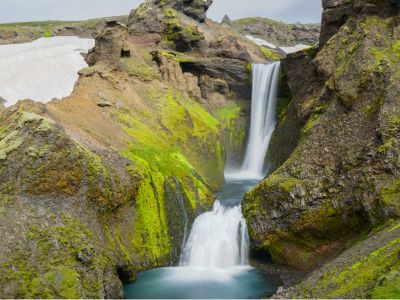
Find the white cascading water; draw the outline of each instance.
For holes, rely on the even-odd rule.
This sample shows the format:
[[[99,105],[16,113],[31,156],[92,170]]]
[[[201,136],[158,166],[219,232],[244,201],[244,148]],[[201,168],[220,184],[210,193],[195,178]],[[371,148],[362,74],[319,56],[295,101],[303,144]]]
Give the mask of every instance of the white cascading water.
[[[194,222],[191,233],[185,246],[183,252],[183,258],[181,263],[183,266],[207,268],[225,269],[234,267],[240,265],[247,265],[248,253],[248,239],[246,223],[241,210],[241,206],[236,206],[232,208],[224,207],[219,201],[215,201],[213,210],[200,215]]]
[[[265,177],[266,173],[264,166],[264,162],[265,158],[277,120],[276,113],[277,94],[280,68],[280,62],[276,62],[268,65],[260,64],[254,64],[252,67],[252,79],[253,77],[252,96],[251,121],[249,137],[243,164],[240,170],[226,175],[225,177],[233,179],[250,179],[259,180]]]
[[[188,239],[184,247],[181,259],[181,266],[185,267],[215,269],[228,269],[238,266],[245,266],[248,262],[248,255],[249,241],[246,224],[242,211],[241,205],[233,207],[226,207],[217,200],[212,211],[200,215],[195,221]],[[251,124],[250,135],[244,162],[241,170],[236,172],[236,176],[226,176],[229,181],[230,177],[234,180],[262,179],[265,174],[263,169],[264,161],[269,144],[276,122],[276,101],[280,62],[267,65],[257,64],[252,66],[253,86]]]

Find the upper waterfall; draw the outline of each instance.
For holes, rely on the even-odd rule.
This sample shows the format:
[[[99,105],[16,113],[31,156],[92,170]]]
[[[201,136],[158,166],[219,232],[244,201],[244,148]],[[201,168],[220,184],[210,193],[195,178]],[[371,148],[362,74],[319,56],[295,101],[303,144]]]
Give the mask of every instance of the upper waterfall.
[[[244,159],[241,169],[233,174],[227,176],[236,179],[262,179],[266,174],[266,170],[264,165],[264,161],[277,120],[276,108],[278,85],[280,66],[280,62],[276,62],[268,65],[260,64],[252,64],[252,78],[253,82],[252,93],[251,122],[248,142]]]

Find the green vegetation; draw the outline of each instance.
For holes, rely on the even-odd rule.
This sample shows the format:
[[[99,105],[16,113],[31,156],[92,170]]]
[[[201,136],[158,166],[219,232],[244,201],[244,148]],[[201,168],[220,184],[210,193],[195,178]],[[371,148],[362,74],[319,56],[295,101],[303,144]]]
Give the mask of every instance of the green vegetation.
[[[282,98],[278,98],[277,101],[277,110],[278,120],[281,121],[285,120],[287,114],[287,110],[290,103],[292,99],[289,97],[286,97]]]
[[[155,67],[148,66],[148,65],[135,63],[133,59],[129,58],[122,58],[121,61],[122,67],[125,72],[131,76],[134,76],[144,81],[151,81],[160,78],[160,74],[153,68]]]
[[[307,287],[310,289],[305,291],[305,295],[310,292],[316,289],[320,291],[324,291],[324,297],[329,298],[362,298],[385,299],[395,299],[400,297],[400,277],[399,270],[400,266],[398,258],[398,254],[400,250],[400,239],[398,238],[388,242],[385,246],[371,253],[366,257],[361,259],[350,266],[348,265],[338,270],[333,269],[329,272],[320,277],[316,287]]]
[[[389,208],[394,212],[399,215],[400,215],[400,201],[399,203],[400,195],[400,179],[396,178],[392,183],[391,186],[388,187],[382,190],[381,194],[382,200],[382,202],[386,208]]]
[[[21,250],[13,254],[12,260],[6,261],[0,264],[0,268],[2,271],[2,279],[0,285],[10,281],[19,284],[20,297],[35,298],[96,298],[101,297],[102,293],[99,284],[92,284],[100,274],[98,272],[107,262],[107,258],[102,254],[95,251],[92,241],[93,235],[78,219],[73,218],[68,215],[64,214],[59,216],[55,215],[51,220],[52,226],[43,227],[33,224],[26,238],[36,245],[36,251],[34,259]],[[81,272],[85,263],[90,266],[85,272]],[[85,262],[79,261],[78,257],[86,256]],[[46,269],[40,269],[39,265],[45,265]],[[63,252],[62,256],[58,255]]]
[[[305,134],[314,127],[324,113],[327,111],[328,107],[327,105],[319,105],[321,106],[317,106],[312,116],[308,121],[304,127],[302,129],[302,133]]]
[[[209,187],[217,188],[222,182],[224,159],[223,148],[219,141],[220,122],[205,110],[201,105],[184,95],[180,91],[172,89],[163,92],[152,86],[149,86],[142,91],[146,101],[146,106],[136,112],[124,112],[119,115],[125,131],[130,137],[129,147],[121,154],[133,162],[133,166],[128,168],[128,172],[138,172],[142,180],[135,201],[135,210],[137,214],[133,231],[130,235],[131,246],[138,255],[141,261],[151,261],[160,266],[171,259],[172,242],[167,221],[168,212],[166,202],[173,199],[166,199],[165,185],[175,187],[175,178],[182,187],[184,195],[188,200],[192,213],[199,207],[209,207],[215,198],[210,194]]]
[[[43,35],[43,37],[48,38],[53,37],[53,33],[50,31],[46,31]]]
[[[266,58],[270,60],[279,60],[281,59],[281,55],[277,52],[276,51],[265,47],[261,47],[260,49],[264,56]]]
[[[168,50],[161,50],[160,52],[161,54],[169,59],[179,62],[192,62],[196,60],[196,57],[192,56],[189,55],[183,52]]]

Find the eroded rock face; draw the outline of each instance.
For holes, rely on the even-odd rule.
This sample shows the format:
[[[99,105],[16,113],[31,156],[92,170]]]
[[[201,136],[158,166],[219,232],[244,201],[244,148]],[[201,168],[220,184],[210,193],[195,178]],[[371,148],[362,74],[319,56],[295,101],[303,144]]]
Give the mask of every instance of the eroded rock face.
[[[324,0],[322,4],[324,9],[322,18],[322,22],[320,40],[320,45],[323,46],[338,30],[350,17],[359,16],[375,15],[385,17],[396,15],[399,9],[400,5],[397,0],[384,0],[380,1],[368,0],[356,0],[352,1],[340,0]]]
[[[244,208],[255,250],[269,252],[275,261],[302,269],[311,269],[336,256],[363,232],[400,215],[398,177],[400,173],[399,146],[400,87],[398,81],[400,56],[399,45],[400,22],[398,6],[390,1],[382,1],[376,4],[365,1],[325,1],[325,18],[321,49],[315,48],[289,56],[282,63],[287,79],[292,100],[282,115],[271,144],[270,152],[280,152],[283,144],[287,147],[283,156],[269,154],[270,159],[277,159],[279,168],[245,197]],[[293,138],[288,145],[281,137],[289,132]],[[350,13],[343,20],[342,8],[349,9]],[[329,36],[329,42],[324,43]]]
[[[200,22],[204,22],[206,18],[207,11],[212,4],[214,0],[169,0],[165,1],[161,0],[153,0],[155,4],[160,5],[164,5],[165,2],[169,6],[170,6],[179,11],[181,11],[185,14],[191,17]]]
[[[95,48],[90,51],[87,60],[88,64],[91,66],[98,62],[98,63],[109,64],[117,64],[121,57],[130,57],[130,51],[127,46],[126,42],[128,31],[126,25],[123,24],[116,21],[108,21],[105,27],[102,31],[97,34]]]

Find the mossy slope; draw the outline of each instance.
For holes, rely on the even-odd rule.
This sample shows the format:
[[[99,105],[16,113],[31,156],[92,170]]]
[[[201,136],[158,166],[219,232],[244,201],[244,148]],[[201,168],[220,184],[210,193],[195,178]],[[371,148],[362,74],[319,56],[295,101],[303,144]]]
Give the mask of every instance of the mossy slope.
[[[292,130],[297,137],[295,149],[283,165],[246,196],[244,207],[255,249],[268,252],[275,261],[302,269],[310,270],[337,256],[365,231],[400,216],[398,204],[398,184],[399,165],[398,158],[399,129],[396,119],[399,114],[398,56],[396,52],[399,37],[396,18],[372,16],[351,17],[330,40],[320,49],[315,48],[291,55],[283,63],[293,99],[279,125]],[[385,269],[380,269],[380,276],[385,274]],[[359,294],[362,298],[367,294]]]

